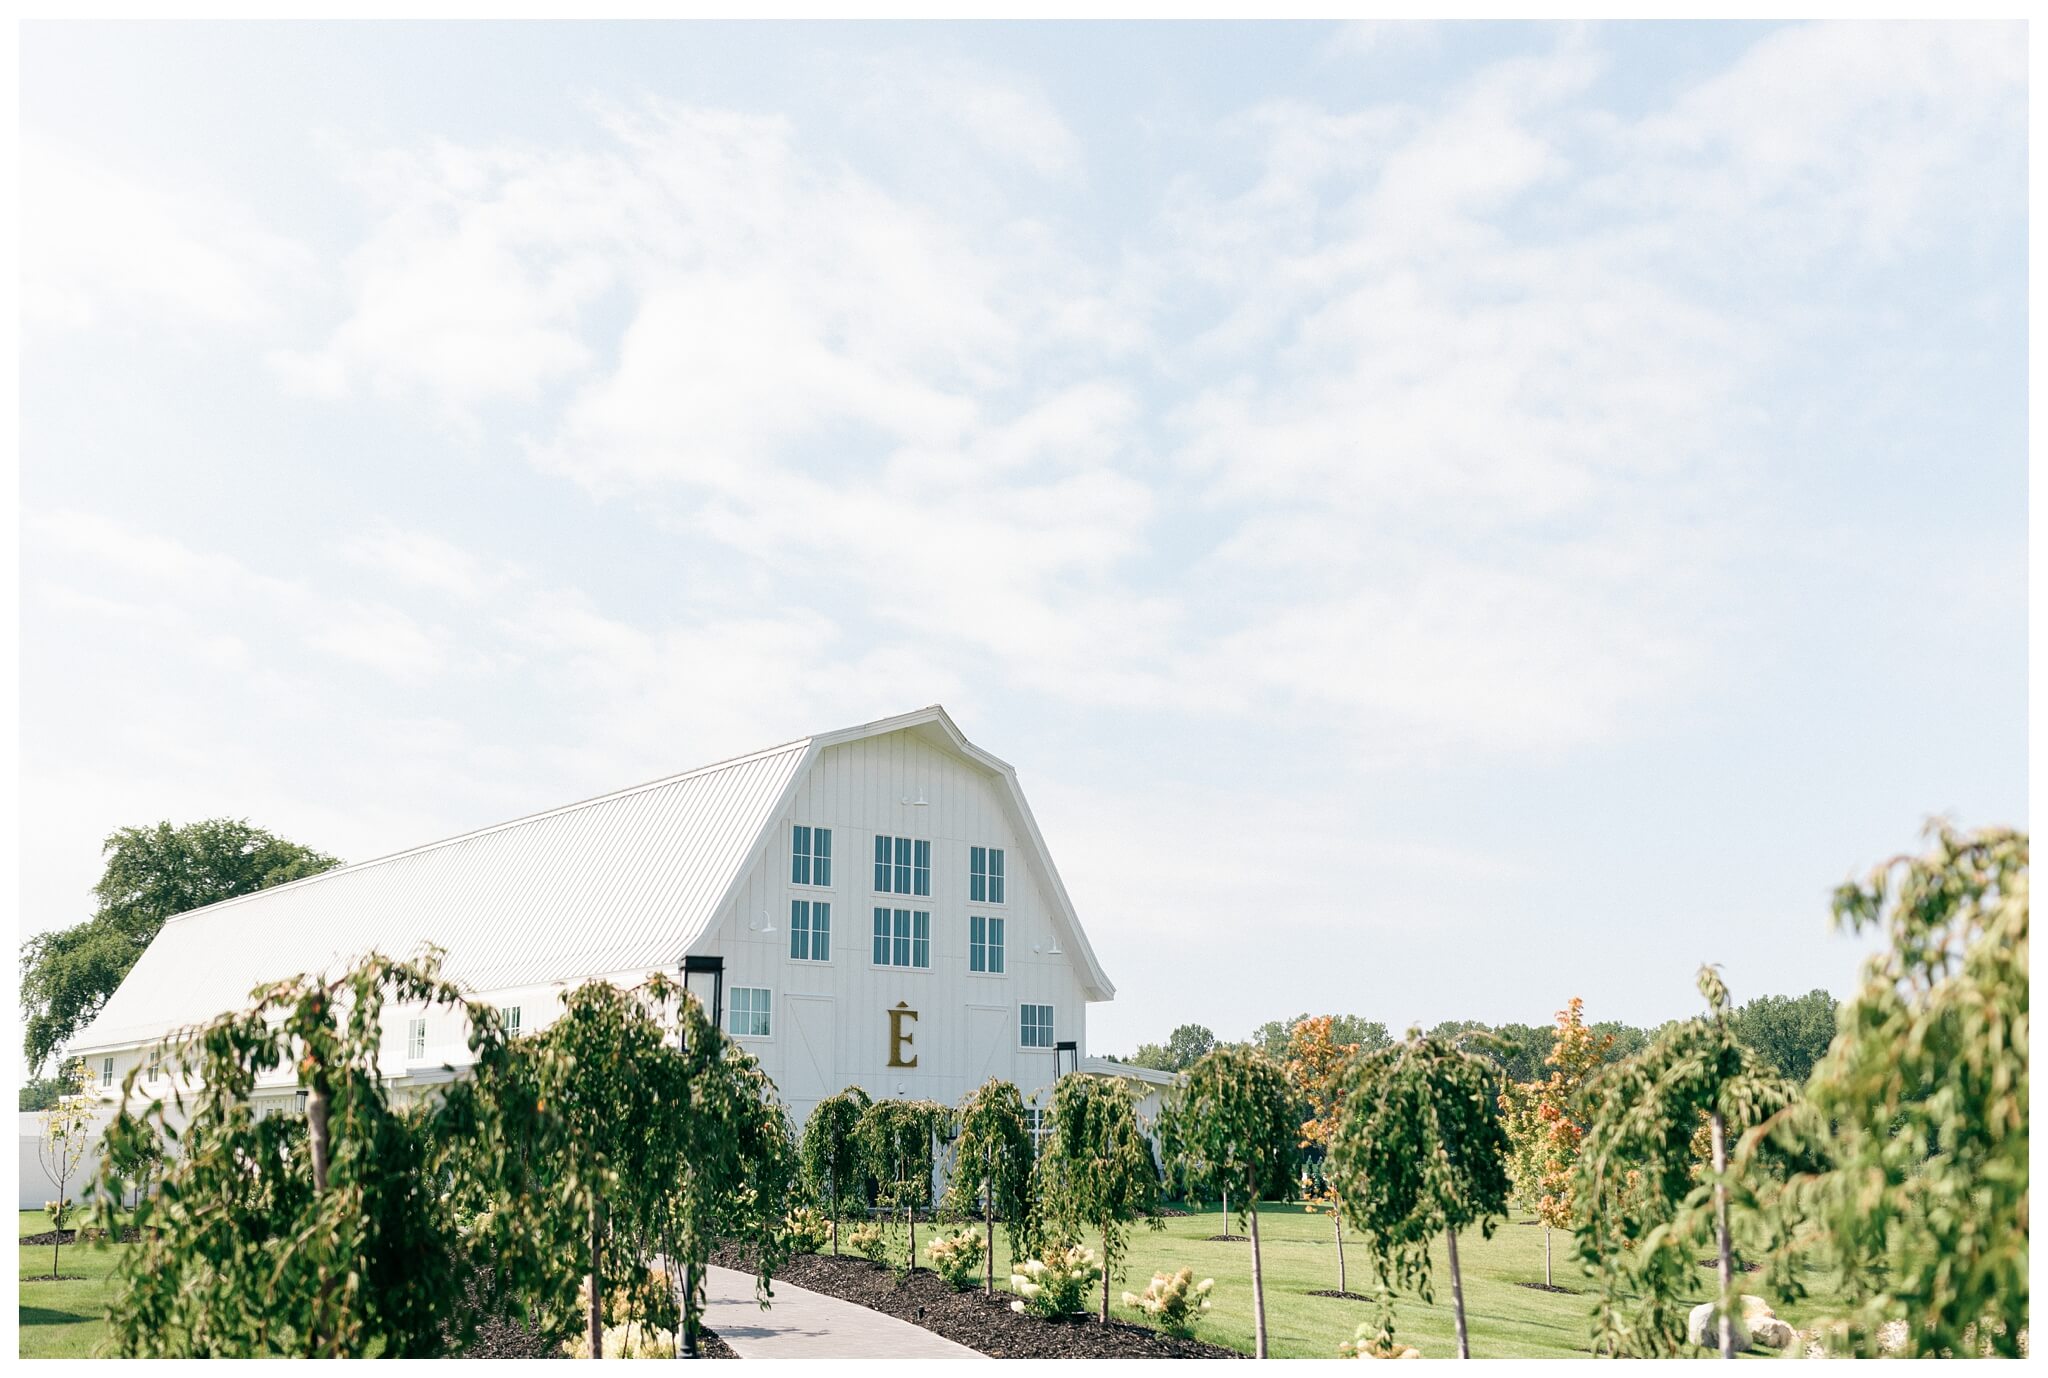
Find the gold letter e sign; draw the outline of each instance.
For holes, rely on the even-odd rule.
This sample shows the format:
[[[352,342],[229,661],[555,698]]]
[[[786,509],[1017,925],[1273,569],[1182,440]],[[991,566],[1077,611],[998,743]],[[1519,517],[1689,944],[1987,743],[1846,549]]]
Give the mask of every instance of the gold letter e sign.
[[[914,1035],[905,1029],[906,1024],[915,1022],[919,1017],[918,1012],[908,1007],[906,1001],[899,1001],[896,1007],[887,1011],[890,1027],[890,1051],[887,1065],[892,1068],[915,1068],[918,1064],[918,1057],[914,1052],[905,1057],[906,1051],[914,1041]]]

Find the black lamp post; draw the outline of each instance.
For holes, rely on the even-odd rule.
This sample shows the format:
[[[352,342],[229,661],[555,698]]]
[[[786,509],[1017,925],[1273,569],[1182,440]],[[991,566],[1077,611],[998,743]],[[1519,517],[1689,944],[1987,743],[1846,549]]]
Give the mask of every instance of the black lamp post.
[[[1078,1070],[1078,1045],[1076,1041],[1059,1041],[1054,1044],[1055,1058],[1055,1080]]]
[[[718,955],[686,955],[683,962],[683,986],[686,993],[698,1000],[704,1009],[713,1028],[720,1027],[722,1019],[722,990],[724,959]],[[695,1293],[695,1260],[686,1265],[681,1310],[681,1341],[678,1358],[699,1358],[695,1324],[691,1322],[690,1309]],[[685,1081],[681,1113],[687,1117],[690,1113],[688,1080]],[[679,1028],[679,1047],[687,1054],[687,1037]]]

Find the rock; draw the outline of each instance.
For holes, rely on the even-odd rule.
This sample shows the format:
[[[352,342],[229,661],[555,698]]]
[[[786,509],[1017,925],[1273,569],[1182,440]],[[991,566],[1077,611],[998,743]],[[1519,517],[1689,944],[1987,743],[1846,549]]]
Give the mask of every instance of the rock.
[[[1687,1335],[1689,1343],[1705,1348],[1718,1350],[1720,1341],[1715,1302],[1708,1302],[1695,1307],[1688,1316]],[[1746,1326],[1739,1319],[1733,1328],[1733,1348],[1737,1353],[1745,1352],[1752,1346]]]
[[[1793,1344],[1796,1337],[1791,1325],[1773,1315],[1767,1315],[1749,1320],[1748,1325],[1750,1338],[1756,1345],[1771,1349],[1784,1349]]]

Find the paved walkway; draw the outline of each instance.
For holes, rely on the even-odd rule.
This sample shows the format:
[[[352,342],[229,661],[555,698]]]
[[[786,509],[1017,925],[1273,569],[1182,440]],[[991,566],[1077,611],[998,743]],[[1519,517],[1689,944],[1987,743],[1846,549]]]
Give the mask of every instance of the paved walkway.
[[[755,1279],[751,1274],[714,1266],[707,1269],[705,1323],[743,1359],[982,1359],[988,1357],[904,1320],[843,1300],[777,1281],[770,1310],[760,1309],[755,1296]]]

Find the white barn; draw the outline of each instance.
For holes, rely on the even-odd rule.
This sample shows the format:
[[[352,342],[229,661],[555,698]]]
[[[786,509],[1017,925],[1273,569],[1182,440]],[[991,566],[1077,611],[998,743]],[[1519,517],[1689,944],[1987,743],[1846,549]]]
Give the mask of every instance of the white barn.
[[[409,957],[427,942],[446,950],[444,973],[533,1031],[554,1018],[562,991],[593,978],[635,984],[652,972],[718,967],[724,1027],[763,1063],[799,1124],[817,1100],[855,1083],[877,1097],[925,1097],[952,1103],[992,1075],[1012,1080],[1030,1097],[1066,1070],[1123,1071],[1087,1056],[1086,1007],[1113,996],[1010,765],[971,743],[939,706],[808,738],[189,912],[169,921],[106,1005],[71,1045],[106,1098],[164,1034],[243,1005],[258,984],[307,971],[337,971],[368,950]],[[382,1066],[394,1087],[428,1087],[458,1074],[469,1055],[457,1016],[392,1005],[385,1010]],[[258,1106],[291,1107],[297,1091],[288,1071],[257,1091]]]

